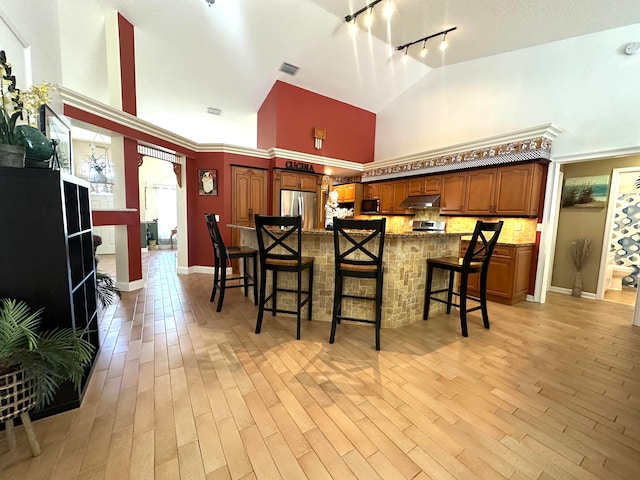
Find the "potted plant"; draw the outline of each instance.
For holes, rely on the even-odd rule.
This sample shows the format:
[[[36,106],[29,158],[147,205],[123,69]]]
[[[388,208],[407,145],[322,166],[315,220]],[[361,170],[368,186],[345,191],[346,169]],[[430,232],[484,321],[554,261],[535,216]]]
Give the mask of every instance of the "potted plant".
[[[29,385],[25,388],[19,388],[30,400],[30,404],[25,407],[40,409],[51,402],[59,386],[64,382],[70,379],[78,388],[86,370],[91,364],[94,351],[93,345],[83,337],[86,331],[69,328],[58,328],[48,331],[41,328],[41,309],[33,313],[25,302],[5,298],[0,301],[0,394],[10,386],[15,389],[16,378]],[[0,404],[0,418],[5,417],[11,418],[11,412],[16,408],[6,404],[5,395],[1,395],[4,400]]]
[[[582,291],[582,270],[588,256],[589,256],[591,249],[591,243],[590,239],[583,238],[579,238],[569,243],[569,251],[572,262],[576,271],[574,277],[574,281],[572,289],[572,296],[577,297],[581,297]]]
[[[16,79],[12,72],[11,64],[7,62],[5,51],[1,50],[0,55],[0,166],[23,166],[25,157],[30,160],[41,162],[48,160],[53,154],[53,144],[41,131],[31,125],[31,121],[35,116],[41,106],[49,100],[48,93],[51,86],[45,81],[39,86],[33,86],[23,92],[16,87]],[[16,124],[18,120],[26,120],[27,124]]]
[[[116,297],[121,298],[121,292],[117,287],[112,277],[108,274],[96,271],[96,298],[103,308],[112,304]]]

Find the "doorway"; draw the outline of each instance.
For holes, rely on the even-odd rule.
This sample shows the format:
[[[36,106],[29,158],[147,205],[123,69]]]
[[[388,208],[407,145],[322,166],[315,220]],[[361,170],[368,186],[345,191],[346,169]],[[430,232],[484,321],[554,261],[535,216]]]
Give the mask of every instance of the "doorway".
[[[636,303],[640,272],[640,167],[613,168],[612,175],[600,268],[597,297],[606,300],[632,305]]]
[[[177,184],[172,162],[144,156],[142,164],[139,169],[140,209],[140,220],[142,225],[153,225],[152,229],[148,232],[151,236],[148,247],[153,249],[154,243],[157,248],[168,249],[175,245],[177,239],[173,233],[177,228],[178,223],[176,190]]]

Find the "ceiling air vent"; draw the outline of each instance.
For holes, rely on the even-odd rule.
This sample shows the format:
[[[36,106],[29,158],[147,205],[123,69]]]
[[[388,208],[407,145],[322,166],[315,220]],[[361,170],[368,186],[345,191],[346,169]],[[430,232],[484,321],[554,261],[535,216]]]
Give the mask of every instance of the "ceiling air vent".
[[[208,107],[206,111],[207,111],[207,113],[215,115],[221,115],[221,110],[217,108],[212,107]]]
[[[280,72],[281,71],[288,74],[292,76],[296,74],[299,68],[299,67],[296,66],[285,62],[284,61],[280,68]]]

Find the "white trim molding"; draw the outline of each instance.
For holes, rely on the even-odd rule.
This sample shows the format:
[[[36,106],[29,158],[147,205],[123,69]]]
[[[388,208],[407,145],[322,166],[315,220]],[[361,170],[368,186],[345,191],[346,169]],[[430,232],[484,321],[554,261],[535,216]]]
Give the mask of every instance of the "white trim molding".
[[[623,157],[640,154],[640,145],[626,147],[615,149],[579,153],[560,156],[552,156],[552,160],[557,163],[565,164],[566,163],[574,163],[595,160],[599,160],[608,158]]]
[[[144,288],[145,282],[142,278],[141,280],[137,280],[130,282],[116,282],[116,286],[120,291],[129,292],[137,290]]]

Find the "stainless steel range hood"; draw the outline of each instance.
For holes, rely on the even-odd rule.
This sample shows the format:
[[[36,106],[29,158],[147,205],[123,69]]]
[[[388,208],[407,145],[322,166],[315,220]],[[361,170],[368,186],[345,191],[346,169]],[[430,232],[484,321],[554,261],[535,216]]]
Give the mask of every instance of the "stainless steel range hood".
[[[440,206],[440,197],[439,193],[434,195],[410,196],[400,203],[400,207],[417,209],[436,208]]]

